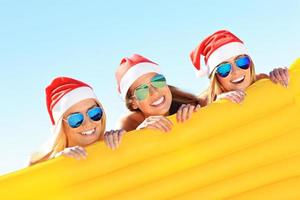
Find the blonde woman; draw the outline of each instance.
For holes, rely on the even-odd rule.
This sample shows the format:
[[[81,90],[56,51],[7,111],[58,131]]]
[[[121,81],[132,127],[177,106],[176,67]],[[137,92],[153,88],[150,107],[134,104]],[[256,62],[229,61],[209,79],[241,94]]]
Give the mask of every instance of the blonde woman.
[[[46,100],[48,112],[52,123],[52,131],[53,137],[43,148],[32,155],[30,162],[31,165],[63,155],[63,156],[72,157],[76,159],[86,158],[87,154],[85,147],[103,139],[110,148],[116,148],[119,144],[124,131],[121,130],[105,132],[106,120],[106,116],[102,106],[92,89],[89,85],[78,80],[66,77],[59,77],[54,79],[46,89]]]
[[[287,68],[278,68],[271,71],[269,75],[263,74],[255,74],[255,67],[253,61],[248,52],[244,44],[240,39],[230,32],[225,30],[221,30],[209,36],[200,43],[195,50],[192,51],[190,55],[192,62],[197,71],[200,76],[208,75],[210,82],[209,89],[202,94],[201,98],[205,100],[207,104],[219,99],[228,99],[236,103],[240,103],[245,97],[245,89],[258,80],[264,78],[270,78],[275,83],[279,83],[286,87],[288,86],[289,76]],[[204,61],[207,67],[200,66],[200,59],[202,55],[204,57]]]

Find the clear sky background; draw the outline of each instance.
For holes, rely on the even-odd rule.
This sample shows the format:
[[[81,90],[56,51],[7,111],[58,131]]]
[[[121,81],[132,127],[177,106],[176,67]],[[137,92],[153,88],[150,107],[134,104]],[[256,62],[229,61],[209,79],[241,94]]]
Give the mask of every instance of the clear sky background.
[[[167,78],[169,83],[191,92],[198,93],[208,86],[208,78],[196,78],[189,56],[190,51],[206,36],[220,29],[228,29],[241,38],[245,43],[255,63],[257,72],[269,72],[273,67],[282,66],[289,66],[300,54],[300,0],[270,1],[253,0],[249,1],[218,1],[214,0],[206,1],[195,0],[191,1],[158,1],[154,0],[148,1],[107,1],[72,0],[30,1],[0,0],[0,85],[1,89],[0,142],[0,175],[25,167],[32,151],[36,150],[50,135],[50,121],[45,104],[45,88],[55,76],[70,76],[91,84],[105,108],[108,119],[107,129],[113,129],[120,116],[126,112],[125,105],[117,93],[114,73],[122,57],[137,53],[141,54],[160,64],[163,71]]]

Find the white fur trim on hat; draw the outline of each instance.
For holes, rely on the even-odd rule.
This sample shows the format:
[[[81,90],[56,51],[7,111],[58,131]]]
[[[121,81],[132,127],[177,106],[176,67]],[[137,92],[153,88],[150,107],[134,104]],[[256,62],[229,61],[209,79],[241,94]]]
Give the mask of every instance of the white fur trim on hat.
[[[216,66],[217,66],[224,61],[234,56],[237,56],[243,54],[247,54],[248,52],[244,44],[239,42],[232,42],[230,43],[229,43],[220,47],[211,54],[208,59],[207,64],[209,68],[209,73],[210,75]]]
[[[198,77],[202,77],[210,75],[207,73],[209,73],[208,70],[209,70],[207,66],[201,66],[200,70],[197,70],[196,68],[196,76]]]
[[[132,67],[125,73],[120,82],[120,90],[123,101],[124,99],[125,101],[126,95],[129,89],[134,82],[136,80],[143,75],[153,72],[158,73],[160,72],[160,67],[157,65],[152,63],[146,62],[138,64],[137,64]]]
[[[53,118],[55,122],[56,125],[57,123],[65,112],[72,106],[77,103],[85,99],[87,99],[92,98],[97,99],[96,95],[90,87],[81,87],[74,89],[63,96],[55,105],[52,109]]]

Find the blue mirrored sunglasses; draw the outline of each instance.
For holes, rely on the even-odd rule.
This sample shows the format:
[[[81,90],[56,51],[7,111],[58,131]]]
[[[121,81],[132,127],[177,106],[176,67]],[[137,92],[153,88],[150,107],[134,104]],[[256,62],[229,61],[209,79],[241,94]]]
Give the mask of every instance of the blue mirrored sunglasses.
[[[73,113],[69,115],[65,121],[67,121],[69,126],[72,128],[77,128],[82,125],[82,124],[84,120],[84,115],[82,113],[78,112],[79,113]],[[94,121],[98,121],[102,118],[103,114],[103,110],[99,107],[94,107],[90,109],[89,109],[86,114],[90,119]]]
[[[232,69],[232,64],[230,63],[223,63],[219,65],[218,64],[216,72],[219,76],[223,78],[227,77],[230,73]],[[247,56],[242,56],[244,57],[240,57],[235,60],[235,65],[240,68],[245,70],[248,69],[251,63],[251,61],[249,57]]]

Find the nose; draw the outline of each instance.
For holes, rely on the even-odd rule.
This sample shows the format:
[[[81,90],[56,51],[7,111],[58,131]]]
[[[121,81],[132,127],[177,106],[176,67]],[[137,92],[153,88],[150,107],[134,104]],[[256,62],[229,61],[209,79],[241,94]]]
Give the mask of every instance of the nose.
[[[239,72],[240,70],[241,69],[237,66],[236,65],[235,63],[231,63],[232,67],[232,74],[235,74]]]
[[[152,96],[158,94],[158,89],[154,87],[151,85],[149,88],[149,95]]]
[[[84,119],[81,126],[84,127],[88,127],[92,122],[92,120],[86,115],[85,114]]]

